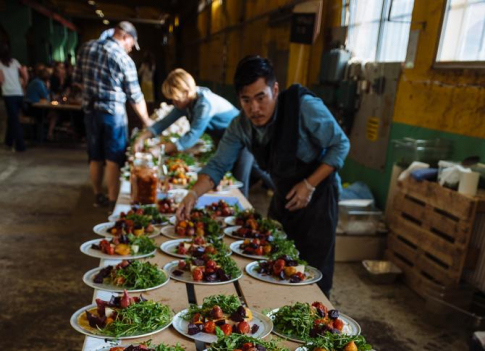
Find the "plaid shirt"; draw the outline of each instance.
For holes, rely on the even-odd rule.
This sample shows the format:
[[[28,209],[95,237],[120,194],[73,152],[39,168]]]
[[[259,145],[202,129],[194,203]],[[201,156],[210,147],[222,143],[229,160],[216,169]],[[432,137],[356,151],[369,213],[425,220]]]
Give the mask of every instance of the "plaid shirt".
[[[79,83],[83,85],[83,107],[86,111],[90,111],[94,110],[107,112],[114,115],[123,115],[126,113],[125,106],[126,100],[135,103],[141,102],[144,98],[139,85],[136,67],[133,61],[125,51],[120,44],[111,37],[105,40],[94,40],[87,43],[82,46],[78,55],[76,67],[74,73],[74,82]]]

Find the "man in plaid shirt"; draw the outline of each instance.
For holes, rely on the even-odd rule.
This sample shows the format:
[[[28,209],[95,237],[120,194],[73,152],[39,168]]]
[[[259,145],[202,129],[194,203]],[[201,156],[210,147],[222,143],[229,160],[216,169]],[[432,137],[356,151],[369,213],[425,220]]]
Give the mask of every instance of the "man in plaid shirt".
[[[123,21],[115,27],[113,36],[102,40],[93,40],[83,45],[79,52],[73,80],[83,86],[83,108],[85,112],[85,119],[91,179],[95,196],[95,207],[108,205],[108,201],[102,191],[102,184],[106,163],[106,172],[110,210],[112,211],[119,191],[119,184],[120,168],[124,163],[128,136],[126,110],[125,106],[127,99],[146,126],[150,126],[153,122],[149,119],[145,100],[140,88],[135,64],[128,54],[134,46],[139,50],[136,28],[129,22]]]

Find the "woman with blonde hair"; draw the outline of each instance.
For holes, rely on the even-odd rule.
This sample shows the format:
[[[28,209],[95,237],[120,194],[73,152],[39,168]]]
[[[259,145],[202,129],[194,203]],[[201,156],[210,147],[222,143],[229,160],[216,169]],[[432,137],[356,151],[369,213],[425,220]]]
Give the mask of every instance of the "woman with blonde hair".
[[[174,108],[166,117],[154,124],[138,138],[135,144],[135,149],[138,150],[142,148],[145,139],[159,135],[166,129],[180,118],[186,116],[190,124],[190,130],[174,143],[165,143],[165,149],[167,153],[172,153],[185,150],[193,146],[205,131],[213,138],[217,145],[225,130],[234,118],[239,115],[239,110],[224,98],[214,93],[208,88],[197,86],[194,79],[188,72],[179,68],[169,73],[162,86],[162,92],[166,98],[172,100]],[[244,186],[241,190],[247,197],[249,186],[249,179],[254,159],[246,148],[240,152],[238,160],[234,166],[233,171],[235,178],[243,182]]]

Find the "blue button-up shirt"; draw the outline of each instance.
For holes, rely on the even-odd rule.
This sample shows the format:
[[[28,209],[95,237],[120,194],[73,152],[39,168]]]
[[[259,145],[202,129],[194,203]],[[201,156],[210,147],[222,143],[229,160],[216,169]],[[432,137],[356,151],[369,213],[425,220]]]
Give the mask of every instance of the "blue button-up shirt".
[[[307,164],[315,160],[329,165],[338,170],[342,167],[350,147],[349,140],[321,99],[308,95],[304,95],[300,100],[299,138],[296,157]],[[252,134],[258,132],[242,112],[238,117],[233,120],[219,144],[216,154],[200,172],[209,176],[215,184],[218,184],[226,172],[232,168],[238,157],[240,151],[244,146],[251,150]],[[336,180],[340,182],[338,175]]]
[[[135,103],[141,102],[144,98],[139,85],[136,67],[134,62],[118,42],[111,37],[104,40],[94,40],[87,43],[82,46],[78,55],[76,67],[74,73],[74,81],[83,85],[83,108],[86,110],[94,109],[94,110],[107,112],[114,115],[122,115],[126,114],[125,107],[126,100]]]
[[[211,134],[213,132],[222,136],[223,132],[229,125],[234,118],[239,114],[239,110],[228,101],[218,95],[213,93],[210,89],[203,87],[197,87],[197,98],[193,106],[183,110],[178,109],[174,107],[170,113],[164,118],[153,125],[149,129],[153,135],[159,135],[167,128],[182,116],[186,116],[190,124],[190,130],[176,142],[177,149],[181,151],[186,149],[192,147],[206,130]]]

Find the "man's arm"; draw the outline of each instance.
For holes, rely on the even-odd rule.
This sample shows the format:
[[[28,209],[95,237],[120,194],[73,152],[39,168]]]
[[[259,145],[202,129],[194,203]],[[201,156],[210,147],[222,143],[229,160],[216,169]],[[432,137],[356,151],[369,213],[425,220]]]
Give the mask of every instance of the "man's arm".
[[[144,97],[142,97],[142,100],[138,102],[130,102],[131,105],[137,114],[144,124],[145,126],[150,127],[154,122],[149,117],[146,104]]]
[[[199,197],[210,190],[215,188],[223,177],[226,172],[231,169],[238,158],[241,150],[244,146],[242,142],[242,131],[239,125],[239,119],[245,117],[239,116],[233,120],[224,134],[222,139],[219,144],[215,155],[202,170],[198,173],[198,179],[191,191],[184,199],[177,210],[177,218],[182,219],[189,215]]]
[[[310,201],[315,188],[333,172],[341,168],[350,148],[349,141],[345,134],[338,124],[333,116],[320,99],[309,96],[304,96],[301,100],[301,106],[302,128],[310,137],[311,142],[323,150],[318,159],[321,164],[310,176],[294,186],[286,197],[288,201],[286,208],[291,211],[306,207]]]
[[[123,72],[125,81],[123,85],[124,87],[124,91],[127,96],[128,100],[137,114],[144,124],[144,125],[148,127],[152,125],[153,121],[149,117],[145,100],[138,81],[138,77],[136,67],[132,59],[128,57],[126,59],[121,61],[122,62],[121,71]]]

